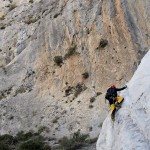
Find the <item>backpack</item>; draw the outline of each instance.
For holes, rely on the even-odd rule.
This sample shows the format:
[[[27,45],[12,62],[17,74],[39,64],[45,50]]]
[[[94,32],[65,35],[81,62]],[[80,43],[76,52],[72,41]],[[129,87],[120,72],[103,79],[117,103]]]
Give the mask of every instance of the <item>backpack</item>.
[[[116,93],[115,95],[116,91],[114,88],[109,88],[106,93],[105,98],[105,99],[109,100],[111,97],[115,97]]]

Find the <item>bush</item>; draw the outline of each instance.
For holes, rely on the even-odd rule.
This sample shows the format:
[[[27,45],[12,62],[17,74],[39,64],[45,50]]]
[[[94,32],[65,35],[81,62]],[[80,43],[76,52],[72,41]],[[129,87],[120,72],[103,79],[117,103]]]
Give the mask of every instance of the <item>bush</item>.
[[[101,95],[103,93],[101,92],[97,92],[97,96]]]
[[[98,139],[97,136],[96,138],[90,139],[89,138],[87,142],[90,144],[96,143]]]
[[[0,20],[4,20],[5,18],[4,14],[3,16],[0,17]]]
[[[91,104],[92,103],[96,100],[95,97],[91,97],[90,100]]]
[[[43,150],[44,143],[38,140],[28,140],[30,141],[26,141],[20,144],[19,148],[16,150]]]
[[[89,105],[89,107],[90,109],[94,107],[93,105]]]
[[[27,91],[27,87],[24,87],[22,84],[15,92],[14,96],[13,94],[14,97],[18,95],[20,93],[25,93]]]
[[[42,9],[42,16],[47,10],[48,12],[48,9],[44,9],[43,11]]]
[[[58,13],[57,12],[54,16],[54,18],[56,18],[61,14]]]
[[[58,64],[56,65],[61,66],[62,62],[63,64],[63,60],[62,56],[55,56],[54,59],[55,64]]]
[[[73,87],[69,86],[65,91],[65,96],[68,96],[73,93]]]
[[[0,95],[0,100],[1,100],[7,97],[5,94],[6,93],[1,92]]]
[[[87,79],[89,77],[89,73],[88,72],[84,72],[82,75],[84,79]]]
[[[35,23],[38,19],[33,16],[34,15],[29,15],[28,18],[23,22],[27,24]]]
[[[39,126],[38,132],[39,134],[45,131],[48,132],[49,132],[49,128],[45,126],[41,126],[40,128]]]
[[[81,92],[86,90],[88,88],[82,83],[78,83],[77,85],[73,87],[69,86],[68,87],[65,91],[65,96],[70,96],[68,95],[74,94],[74,99],[76,96],[77,98],[79,94],[80,95]]]
[[[4,24],[0,24],[0,29],[3,30],[6,28]]]
[[[100,42],[99,47],[102,48],[106,47],[108,44],[108,40],[104,39],[101,39]]]
[[[87,89],[87,88],[84,84],[78,83],[75,88],[75,91],[74,96],[77,97],[78,97],[78,94],[79,96],[81,92]]]
[[[65,54],[64,59],[68,59],[69,57],[73,55],[78,54],[76,51],[77,47],[76,45],[74,46],[69,48],[67,53]]]
[[[1,136],[0,137],[0,142],[4,144],[10,145],[14,143],[14,139],[13,136],[6,134]]]
[[[35,133],[30,131],[31,132],[23,133],[25,132],[20,132],[15,136],[14,137],[10,135],[7,134],[3,135],[0,136],[0,150],[51,150],[51,147],[46,144],[44,140],[45,140],[44,137],[42,137],[39,133]]]
[[[33,3],[33,0],[29,0],[29,3]]]
[[[60,119],[56,117],[56,118],[52,120],[52,123],[58,123],[58,119]]]
[[[42,150],[51,150],[51,147],[48,145],[46,144],[44,145]]]
[[[22,131],[20,132],[16,135],[15,140],[19,142],[20,141],[24,141],[28,140],[34,136],[34,133],[30,132],[25,133]]]
[[[15,3],[11,4],[9,4],[8,7],[9,7],[9,11],[10,11],[16,8],[17,7]]]
[[[25,141],[27,141],[33,139],[37,139],[41,141],[44,141],[44,139],[39,133],[35,133],[32,131],[28,131],[30,132],[25,133],[22,131],[18,133],[14,138],[15,142],[17,143],[21,143]]]
[[[0,150],[10,150],[9,146],[5,144],[0,142]]]
[[[69,138],[65,137],[59,140],[59,142],[63,148],[65,150],[75,150],[79,148],[80,148],[86,144],[87,138],[90,136],[87,134],[81,134],[80,131],[76,131],[78,132],[75,132],[71,138],[72,139],[67,139]]]

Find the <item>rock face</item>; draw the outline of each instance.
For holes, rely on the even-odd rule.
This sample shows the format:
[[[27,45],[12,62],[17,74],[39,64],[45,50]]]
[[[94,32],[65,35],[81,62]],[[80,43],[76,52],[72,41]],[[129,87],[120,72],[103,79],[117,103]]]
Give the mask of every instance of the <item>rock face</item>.
[[[97,150],[131,150],[135,149],[140,150],[149,150],[150,148],[150,126],[149,128],[150,120],[150,109],[149,111],[150,103],[149,99],[150,97],[150,73],[149,69],[150,65],[150,52],[148,52],[144,58],[143,58],[141,63],[130,82],[128,84],[128,88],[121,93],[125,99],[122,105],[122,108],[117,111],[115,118],[116,118],[114,123],[113,121],[112,123],[110,115],[107,117],[103,124],[101,132],[99,138],[97,142]]]
[[[89,133],[91,137],[96,137],[101,129],[101,124],[109,110],[104,107],[104,101],[103,94],[101,95],[112,82],[120,86],[130,79],[140,60],[147,50],[150,43],[150,1],[120,0],[89,0],[85,1],[75,0],[20,0],[4,1],[0,0],[0,85],[0,134],[9,133],[14,134],[22,130],[26,131],[31,129],[38,130],[39,127],[44,126],[50,128],[49,136],[59,138],[72,133],[79,129],[84,133]]]

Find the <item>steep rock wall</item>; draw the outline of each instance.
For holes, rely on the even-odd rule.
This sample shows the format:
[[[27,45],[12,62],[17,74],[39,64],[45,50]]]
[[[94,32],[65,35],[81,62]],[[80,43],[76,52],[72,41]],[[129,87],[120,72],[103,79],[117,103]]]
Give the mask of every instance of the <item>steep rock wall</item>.
[[[150,88],[150,73],[148,68],[150,67],[150,52],[149,52],[143,57],[142,61],[134,75],[131,80],[128,84],[128,88],[121,93],[121,94],[124,98],[124,102],[122,103],[122,107],[116,113],[115,118],[115,122],[112,122],[110,115],[110,113],[108,116],[105,120],[103,124],[101,132],[99,138],[97,142],[97,150],[118,150],[122,149],[127,150],[136,149],[140,150],[144,149],[145,150],[149,150],[150,148],[150,132],[149,128],[150,118],[150,113],[149,109],[150,105],[150,101],[148,100],[150,96],[149,92]]]
[[[140,60],[147,50],[150,43],[150,24],[149,20],[150,14],[150,2],[148,1],[110,0],[90,0],[86,1],[74,0],[56,0],[30,1],[9,1],[0,1],[1,5],[0,13],[1,17],[0,24],[1,32],[0,43],[0,83],[1,99],[0,103],[1,107],[1,120],[0,133],[15,133],[21,130],[37,129],[41,126],[47,126],[51,131],[50,135],[58,138],[74,132],[80,128],[82,132],[89,133],[93,137],[97,136],[101,127],[101,123],[104,119],[107,113],[108,109],[104,107],[103,95],[98,94],[104,91],[112,82],[117,84],[118,86],[123,84],[130,79]],[[55,55],[65,57],[61,66],[57,66],[54,62]],[[103,49],[100,43],[101,39],[107,39],[108,43]],[[72,55],[66,58],[67,54],[70,49],[76,50]],[[89,77],[85,80],[82,75],[85,71],[89,73]],[[93,103],[89,100],[94,97],[96,99]]]

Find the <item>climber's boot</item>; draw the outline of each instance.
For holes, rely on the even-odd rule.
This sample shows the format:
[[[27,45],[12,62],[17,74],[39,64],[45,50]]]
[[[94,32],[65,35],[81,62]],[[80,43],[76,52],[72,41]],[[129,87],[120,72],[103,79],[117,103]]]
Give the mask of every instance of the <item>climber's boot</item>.
[[[124,98],[120,96],[119,95],[116,99],[116,101],[119,105],[120,104],[123,102]]]
[[[111,114],[111,117],[112,121],[115,121],[115,115],[113,114]]]
[[[122,108],[121,107],[121,103],[117,103],[119,102],[115,103],[115,105],[117,108],[118,109]]]

